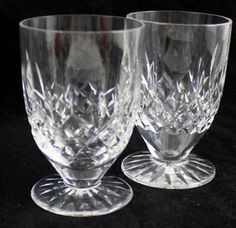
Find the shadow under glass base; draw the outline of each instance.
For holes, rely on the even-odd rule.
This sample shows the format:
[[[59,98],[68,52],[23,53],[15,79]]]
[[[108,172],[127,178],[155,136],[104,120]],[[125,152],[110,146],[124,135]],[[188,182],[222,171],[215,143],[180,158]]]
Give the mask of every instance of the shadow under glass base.
[[[31,191],[31,196],[34,202],[40,207],[46,210],[56,214],[67,216],[81,217],[90,216],[96,216],[108,214],[113,212],[122,208],[129,203],[132,198],[133,194],[131,187],[127,183],[121,179],[117,177],[104,177],[99,185],[86,189],[81,189],[70,187],[64,183],[62,179],[59,175],[55,174],[42,179],[35,184]]]
[[[177,163],[170,162],[164,163],[155,159],[151,155],[148,151],[140,151],[142,152],[137,152],[125,158],[122,163],[122,170],[125,175],[132,180],[136,182],[150,187],[166,189],[186,189],[198,187],[203,185],[209,182],[214,178],[215,174],[215,168],[213,164],[209,161],[201,157],[191,154],[188,157],[185,161]]]

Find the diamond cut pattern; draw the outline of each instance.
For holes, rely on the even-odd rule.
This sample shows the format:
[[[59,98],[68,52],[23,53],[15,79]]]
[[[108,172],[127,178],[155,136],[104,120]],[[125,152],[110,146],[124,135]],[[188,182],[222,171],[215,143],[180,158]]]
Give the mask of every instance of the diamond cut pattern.
[[[128,94],[124,94],[125,89],[129,89],[134,82],[130,79],[125,81],[127,88],[121,88],[123,92],[121,95],[119,86],[102,90],[93,82],[88,81],[83,83],[72,80],[66,87],[55,81],[51,83],[44,82],[36,62],[35,64],[36,71],[33,76],[32,69],[32,64],[27,56],[26,75],[23,74],[23,84],[26,108],[34,137],[38,146],[47,156],[52,157],[57,153],[56,158],[60,162],[65,165],[69,165],[75,161],[83,154],[96,158],[96,166],[108,159],[109,155],[111,160],[117,156],[125,147],[131,134],[133,121],[132,119],[133,107],[136,98],[128,99],[124,99]],[[123,69],[122,81],[128,74],[128,69]],[[34,86],[36,82],[40,87]]]
[[[219,107],[220,101],[222,95],[227,64],[227,58],[223,63],[221,53],[223,47],[221,43],[216,43],[214,50],[212,50],[211,55],[205,56],[199,56],[198,60],[194,59],[190,61],[185,59],[177,60],[177,57],[171,55],[172,51],[168,48],[159,56],[156,49],[149,53],[145,53],[145,61],[146,69],[142,77],[142,109],[139,113],[139,119],[136,123],[141,134],[147,143],[149,150],[158,155],[169,153],[169,156],[174,156],[185,151],[189,153],[191,148],[196,144],[203,134],[210,126]],[[189,51],[188,46],[183,42],[183,47]],[[169,48],[172,42],[177,42],[170,39]],[[172,64],[170,64],[174,58],[176,61]],[[188,57],[191,58],[191,52]],[[160,47],[159,51],[164,48]],[[187,64],[188,68],[184,65]]]

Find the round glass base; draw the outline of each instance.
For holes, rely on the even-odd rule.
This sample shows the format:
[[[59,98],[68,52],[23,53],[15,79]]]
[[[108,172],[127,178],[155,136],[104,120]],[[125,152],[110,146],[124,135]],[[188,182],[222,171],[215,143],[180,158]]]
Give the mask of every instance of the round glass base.
[[[31,196],[34,202],[40,207],[46,210],[56,214],[67,216],[81,217],[88,216],[97,216],[111,213],[122,208],[129,203],[133,196],[133,192],[130,186],[126,182],[119,178],[115,177],[104,177],[99,185],[86,189],[79,189],[74,187],[70,187],[64,183],[62,179],[59,175],[55,174],[42,179],[35,184],[31,191]]]
[[[215,174],[215,168],[213,164],[209,161],[203,158],[197,156],[191,153],[186,160],[182,162],[177,163],[171,162],[166,162],[166,163],[159,161],[152,157],[150,153],[146,151],[142,151],[133,154],[125,158],[122,163],[122,170],[127,177],[134,181],[147,186],[156,188],[169,189],[186,189],[198,187],[203,185],[209,182],[214,178]]]

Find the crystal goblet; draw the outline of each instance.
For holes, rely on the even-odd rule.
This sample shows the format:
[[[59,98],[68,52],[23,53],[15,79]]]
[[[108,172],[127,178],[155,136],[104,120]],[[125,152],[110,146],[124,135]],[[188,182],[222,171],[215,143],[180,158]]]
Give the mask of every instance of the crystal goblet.
[[[150,152],[138,152],[127,157],[122,164],[122,170],[128,177],[137,182],[151,187],[173,189],[183,189],[197,187],[207,183],[212,180],[215,175],[215,168],[211,162],[190,152],[209,128],[219,107],[224,85],[230,41],[232,21],[226,17],[210,14],[189,12],[167,11],[148,11],[128,14],[127,18],[133,18],[145,22],[144,39],[144,47],[142,85],[141,108],[136,125]]]
[[[139,74],[139,41],[141,37],[140,32],[144,25],[134,20],[120,17],[89,15],[56,15],[54,16],[45,16],[27,19],[20,23],[21,50],[22,64],[22,76],[25,106],[34,139],[39,148],[59,174],[46,177],[41,180],[32,188],[31,195],[35,203],[44,209],[57,214],[72,216],[92,216],[110,213],[125,206],[132,199],[132,190],[126,182],[116,177],[105,177],[101,179],[126,146],[132,133],[135,120],[134,116],[136,108],[139,104],[140,79]]]

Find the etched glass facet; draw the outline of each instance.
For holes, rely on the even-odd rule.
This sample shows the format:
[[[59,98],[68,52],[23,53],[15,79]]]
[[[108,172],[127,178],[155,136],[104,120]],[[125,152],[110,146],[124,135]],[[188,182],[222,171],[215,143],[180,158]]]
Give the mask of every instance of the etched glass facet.
[[[132,13],[127,16],[145,22],[144,42],[145,48],[143,55],[142,95],[141,108],[136,125],[151,154],[143,153],[126,158],[123,163],[124,173],[136,181],[152,187],[167,188],[190,188],[199,186],[208,182],[215,176],[215,168],[210,162],[195,156],[188,156],[190,152],[210,126],[219,107],[224,85],[231,31],[231,20],[220,16],[198,13],[171,11],[156,11],[151,12],[144,12]]]
[[[114,177],[101,179],[126,146],[131,135],[134,124],[136,109],[140,97],[139,58],[139,43],[142,24],[134,20],[116,17],[80,15],[66,16],[60,15],[34,18],[25,20],[20,24],[22,61],[22,78],[26,110],[31,127],[33,136],[38,146],[62,178],[56,175],[40,180],[32,190],[32,196],[35,202],[43,208],[58,214],[76,216],[89,216],[109,213],[122,207],[128,203],[132,197],[132,189],[123,181]]]

